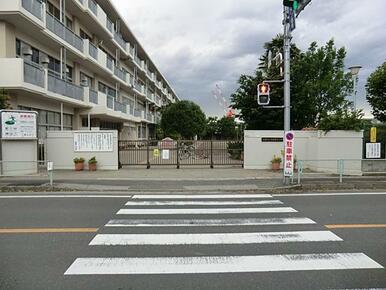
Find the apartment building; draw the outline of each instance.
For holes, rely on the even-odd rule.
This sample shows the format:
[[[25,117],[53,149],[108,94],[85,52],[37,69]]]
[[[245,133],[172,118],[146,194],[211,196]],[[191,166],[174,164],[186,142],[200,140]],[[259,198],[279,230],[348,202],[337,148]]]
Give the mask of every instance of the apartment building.
[[[10,95],[10,104],[13,109],[35,110],[39,112],[39,138],[44,139],[48,130],[75,130],[85,128],[118,129],[121,140],[144,139],[155,137],[155,125],[160,119],[160,107],[178,99],[177,95],[125,23],[117,10],[109,0],[0,0],[0,90],[4,90]]]

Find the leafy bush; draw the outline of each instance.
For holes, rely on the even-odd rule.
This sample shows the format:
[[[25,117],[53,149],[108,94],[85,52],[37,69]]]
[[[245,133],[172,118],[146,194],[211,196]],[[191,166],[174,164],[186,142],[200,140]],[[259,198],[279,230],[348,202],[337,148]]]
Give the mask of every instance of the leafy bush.
[[[85,159],[81,157],[79,158],[77,158],[77,157],[73,159],[73,161],[75,164],[80,163],[84,163],[85,161]]]
[[[241,141],[234,141],[232,142],[228,142],[227,145],[227,151],[230,156],[231,159],[240,160],[241,160],[241,156],[243,152],[243,147],[244,143]]]

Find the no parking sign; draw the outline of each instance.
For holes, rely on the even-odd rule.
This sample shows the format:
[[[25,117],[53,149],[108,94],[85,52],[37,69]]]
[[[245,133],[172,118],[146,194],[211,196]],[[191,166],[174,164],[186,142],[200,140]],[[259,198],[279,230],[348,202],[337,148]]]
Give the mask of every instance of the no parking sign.
[[[294,141],[295,137],[293,132],[286,132],[285,134],[285,138],[284,159],[284,176],[287,177],[292,177],[294,173]]]

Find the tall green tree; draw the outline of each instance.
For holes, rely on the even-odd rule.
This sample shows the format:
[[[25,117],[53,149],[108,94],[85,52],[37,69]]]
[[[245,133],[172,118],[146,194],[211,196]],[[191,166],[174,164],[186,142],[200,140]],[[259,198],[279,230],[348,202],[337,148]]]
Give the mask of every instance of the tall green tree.
[[[236,137],[237,131],[236,132],[237,125],[235,121],[235,118],[232,117],[232,118],[225,116],[218,120],[218,126],[217,124],[218,130],[218,135],[223,139],[233,139]]]
[[[345,98],[352,91],[352,84],[351,75],[344,72],[344,61],[346,54],[345,48],[336,48],[332,39],[324,46],[320,47],[313,41],[306,52],[301,52],[295,45],[291,46],[291,129],[301,129],[305,127],[317,127],[323,118],[339,112],[350,110],[350,104]],[[283,39],[280,34],[276,38],[264,45],[265,51],[254,76],[242,75],[239,80],[239,88],[231,97],[234,108],[240,111],[239,117],[246,123],[247,129],[276,129],[281,130],[283,126],[283,110],[264,108],[258,105],[256,99],[257,84],[265,79],[274,80],[281,79],[279,66],[268,68],[268,51],[282,52]],[[271,105],[276,106],[283,105],[283,84],[271,84]]]
[[[367,93],[367,99],[372,108],[372,113],[376,119],[382,122],[386,122],[386,61],[381,66],[376,69],[370,76],[367,81],[366,87]]]
[[[196,135],[200,136],[204,133],[206,124],[206,116],[198,105],[190,101],[183,100],[185,101],[179,101],[166,106],[163,110],[161,121],[161,127],[166,137],[171,137],[175,139],[191,139]]]

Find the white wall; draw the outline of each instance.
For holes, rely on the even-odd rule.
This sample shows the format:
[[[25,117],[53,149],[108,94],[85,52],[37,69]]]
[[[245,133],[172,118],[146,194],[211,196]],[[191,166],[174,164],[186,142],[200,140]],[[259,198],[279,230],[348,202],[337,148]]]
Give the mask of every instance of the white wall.
[[[304,161],[303,168],[308,168],[314,171],[322,172],[337,173],[337,160],[341,159],[345,160],[345,174],[362,174],[361,167],[363,139],[363,132],[345,131],[331,131],[327,133],[320,131],[295,131],[295,143],[294,148],[296,159]],[[251,131],[249,130],[244,132],[244,168],[249,169],[271,169],[271,160],[275,154],[280,156],[283,149],[283,143],[279,142],[262,142],[262,138],[283,138],[283,131]]]
[[[74,152],[74,142],[73,140],[74,132],[82,132],[80,131],[47,131],[47,160],[54,162],[54,169],[65,170],[73,170],[74,166],[73,159],[77,157],[82,157],[86,159],[85,168],[87,171],[88,160],[95,156],[98,162],[97,165],[98,170],[118,170],[118,131],[83,131],[88,133],[93,132],[109,132],[113,133],[113,139],[114,143],[112,152]]]
[[[1,169],[1,175],[8,176],[13,176],[34,174],[38,174],[37,152],[38,152],[36,140],[2,140],[1,145],[2,160]]]

